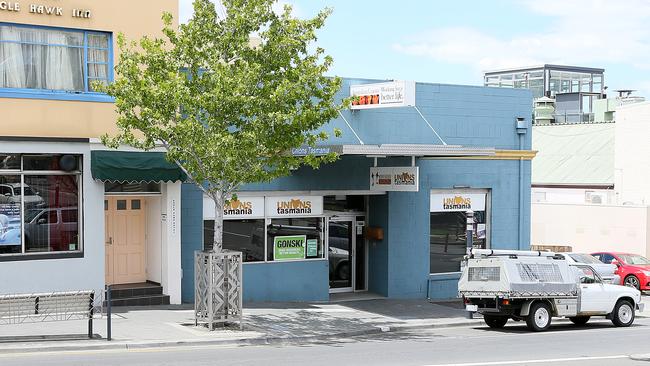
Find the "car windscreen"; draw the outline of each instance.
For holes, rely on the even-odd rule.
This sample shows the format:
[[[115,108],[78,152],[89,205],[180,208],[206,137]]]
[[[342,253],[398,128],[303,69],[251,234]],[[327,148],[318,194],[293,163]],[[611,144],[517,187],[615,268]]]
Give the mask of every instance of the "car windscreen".
[[[30,187],[24,187],[25,196],[31,196],[35,195],[33,191]],[[13,191],[15,196],[19,196],[21,195],[21,191],[20,187],[14,187]]]
[[[650,261],[644,257],[637,255],[626,254],[624,255],[619,255],[620,259],[626,263],[626,264],[635,265],[649,265]]]
[[[24,221],[27,223],[28,223],[32,222],[37,215],[43,211],[42,209],[27,209],[29,210],[25,210],[25,217]]]
[[[587,254],[579,254],[573,253],[575,254],[569,254],[569,256],[577,262],[579,263],[592,264],[601,264],[604,262],[602,262],[596,258],[591,255]]]

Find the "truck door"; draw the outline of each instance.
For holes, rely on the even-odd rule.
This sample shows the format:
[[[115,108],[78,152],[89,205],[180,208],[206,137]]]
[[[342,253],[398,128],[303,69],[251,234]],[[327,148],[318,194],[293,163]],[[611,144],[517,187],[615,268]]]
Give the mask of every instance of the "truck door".
[[[609,307],[608,295],[598,274],[589,266],[575,266],[579,269],[580,279],[580,307],[578,310],[579,313],[606,313],[610,310]]]

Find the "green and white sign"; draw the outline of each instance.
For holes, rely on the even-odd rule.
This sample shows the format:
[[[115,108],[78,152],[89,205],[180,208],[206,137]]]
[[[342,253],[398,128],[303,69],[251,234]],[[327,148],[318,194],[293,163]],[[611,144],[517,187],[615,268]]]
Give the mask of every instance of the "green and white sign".
[[[295,236],[278,236],[274,237],[274,260],[288,260],[305,259],[306,255],[306,235],[299,235]]]
[[[317,257],[318,255],[318,240],[316,239],[309,239],[306,244],[307,246],[306,250],[307,254],[307,257]]]

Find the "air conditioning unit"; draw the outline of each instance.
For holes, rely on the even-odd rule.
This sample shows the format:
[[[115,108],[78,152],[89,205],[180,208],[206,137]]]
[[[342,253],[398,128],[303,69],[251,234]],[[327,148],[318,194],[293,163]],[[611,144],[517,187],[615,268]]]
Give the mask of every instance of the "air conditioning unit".
[[[598,192],[588,191],[586,192],[585,193],[585,199],[586,203],[597,204],[603,204],[607,203],[607,197],[606,193],[602,192]]]

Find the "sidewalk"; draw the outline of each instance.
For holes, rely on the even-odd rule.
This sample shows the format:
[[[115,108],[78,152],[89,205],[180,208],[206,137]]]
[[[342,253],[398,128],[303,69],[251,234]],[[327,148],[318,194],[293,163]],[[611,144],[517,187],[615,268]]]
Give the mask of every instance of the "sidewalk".
[[[375,299],[330,303],[262,303],[246,305],[244,311],[244,331],[235,326],[210,332],[203,326],[195,327],[193,310],[189,307],[174,306],[141,308],[114,308],[111,342],[106,341],[106,318],[98,318],[94,323],[95,340],[84,337],[88,321],[75,321],[12,325],[0,325],[0,353],[37,352],[72,350],[125,349],[190,345],[244,345],[315,341],[419,328],[477,325],[482,323],[481,319],[467,320],[461,302],[450,302],[432,303],[425,300],[400,300]]]

